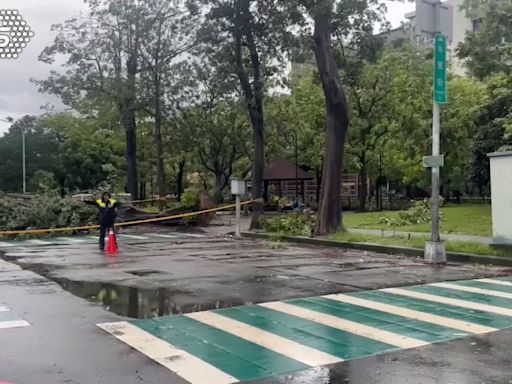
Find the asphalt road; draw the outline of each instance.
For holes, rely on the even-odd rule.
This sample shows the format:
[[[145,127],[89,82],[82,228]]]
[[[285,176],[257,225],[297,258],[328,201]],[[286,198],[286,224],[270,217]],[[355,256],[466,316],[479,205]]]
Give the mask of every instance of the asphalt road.
[[[143,233],[137,233],[141,238],[127,238],[122,241],[120,253],[114,258],[108,258],[96,251],[94,242],[64,242],[59,245],[25,244],[4,249],[4,261],[0,261],[0,303],[9,308],[13,314],[30,323],[28,327],[0,329],[0,379],[13,384],[99,383],[104,384],[156,383],[179,384],[187,382],[176,374],[98,328],[96,324],[183,313],[190,314],[199,311],[284,300],[314,297],[334,293],[346,293],[443,281],[465,280],[509,275],[508,269],[462,265],[439,267],[426,266],[419,261],[370,253],[278,245],[248,240],[237,241],[223,237],[174,235],[159,238]],[[409,349],[402,349],[373,356],[262,378],[254,383],[358,383],[362,384],[381,383],[444,383],[478,384],[487,383],[512,383],[512,359],[509,352],[512,333],[506,329],[487,334],[465,337]]]

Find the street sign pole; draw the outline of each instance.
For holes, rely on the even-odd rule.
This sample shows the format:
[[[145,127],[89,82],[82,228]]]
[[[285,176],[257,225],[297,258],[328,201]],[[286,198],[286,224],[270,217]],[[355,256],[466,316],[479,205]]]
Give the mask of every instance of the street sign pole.
[[[432,190],[431,194],[432,202],[432,220],[431,241],[427,242],[425,246],[425,262],[435,264],[446,263],[446,254],[445,245],[440,236],[440,222],[439,218],[440,202],[440,167],[442,164],[442,156],[440,156],[440,121],[441,105],[447,103],[447,97],[446,82],[447,78],[446,73],[446,40],[444,36],[436,33],[434,41],[434,80],[433,103],[433,119],[431,168],[432,170]]]

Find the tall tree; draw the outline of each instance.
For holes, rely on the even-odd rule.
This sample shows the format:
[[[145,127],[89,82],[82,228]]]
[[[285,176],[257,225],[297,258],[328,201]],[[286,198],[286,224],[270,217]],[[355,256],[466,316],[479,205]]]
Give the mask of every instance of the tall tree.
[[[314,22],[313,43],[313,49],[324,94],[326,110],[326,134],[321,199],[315,230],[315,235],[326,235],[336,231],[340,228],[342,221],[341,188],[345,141],[349,125],[349,107],[344,87],[340,78],[339,71],[344,69],[336,59],[336,53],[333,42],[338,46],[358,47],[365,37],[372,34],[374,23],[382,17],[383,8],[378,6],[378,0],[301,0],[300,2]]]
[[[194,29],[198,23],[197,11],[190,1],[178,0],[152,0],[147,3],[148,21],[148,30],[146,38],[141,46],[143,64],[147,69],[149,97],[151,107],[149,111],[154,118],[154,134],[156,154],[156,167],[158,196],[166,196],[166,188],[164,158],[164,146],[162,128],[166,116],[173,107],[168,105],[176,102],[175,98],[179,98],[179,88],[175,85],[180,82],[184,63],[187,58],[186,52],[193,48],[196,43],[196,34]]]
[[[265,128],[263,108],[265,95],[270,80],[283,61],[291,35],[289,27],[297,11],[286,2],[274,0],[265,1],[247,0],[202,0],[209,10],[201,34],[203,45],[203,52],[211,63],[217,67],[220,75],[223,75],[226,81],[237,81],[244,98],[251,124],[254,149],[252,171],[252,198],[263,198],[263,175],[265,163]],[[254,204],[251,228],[260,227],[259,217],[263,212],[263,204]]]
[[[512,3],[508,1],[496,0],[464,0],[463,7],[468,17],[475,21],[475,26],[479,26],[473,32],[468,34],[464,42],[460,44],[457,50],[458,56],[464,60],[469,72],[477,78],[484,79],[498,73],[505,73],[511,76],[512,66],[512,29],[509,22],[512,18]]]
[[[57,33],[54,43],[41,53],[40,60],[49,63],[54,63],[57,55],[62,54],[68,58],[64,65],[67,70],[63,74],[53,71],[47,80],[37,82],[40,86],[40,91],[58,94],[64,103],[75,108],[83,97],[98,99],[116,106],[120,120],[125,131],[127,175],[127,190],[136,198],[138,193],[137,148],[137,112],[140,108],[138,77],[141,70],[141,55],[140,48],[148,28],[145,1],[139,0],[84,0],[89,10],[88,16],[81,19],[72,19],[52,27]]]

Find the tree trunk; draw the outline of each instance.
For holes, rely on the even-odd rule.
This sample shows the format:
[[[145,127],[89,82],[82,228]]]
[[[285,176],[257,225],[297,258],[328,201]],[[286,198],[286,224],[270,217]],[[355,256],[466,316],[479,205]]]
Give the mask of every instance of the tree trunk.
[[[222,179],[224,174],[220,173],[215,173],[214,192],[214,200],[215,204],[221,204],[223,201],[223,188],[224,184]]]
[[[181,196],[183,192],[183,183],[185,164],[185,160],[181,160],[179,163],[179,167],[177,176],[176,181],[176,192],[177,200],[181,202]]]
[[[121,117],[122,123],[125,129],[125,133],[126,147],[125,154],[127,165],[127,189],[134,199],[138,199],[138,181],[137,158],[136,129],[135,111],[130,107],[123,107],[122,118]],[[122,104],[129,104],[132,102],[128,101]]]
[[[318,204],[320,203],[321,193],[322,174],[322,170],[319,168],[317,169],[316,170],[316,203]]]
[[[155,73],[154,77],[155,93],[155,135],[156,157],[157,185],[158,195],[161,197],[166,196],[165,172],[164,163],[163,142],[161,129],[162,127],[162,120],[163,120],[161,104],[161,90],[159,74]]]
[[[258,114],[257,122],[253,124],[254,157],[253,159],[252,178],[252,199],[258,199],[263,198],[263,177],[265,160],[264,147],[264,136],[263,115]],[[252,205],[252,215],[250,229],[257,229],[261,228],[260,217],[263,213],[263,203],[258,203]]]
[[[254,153],[252,167],[252,199],[263,199],[263,178],[265,162],[265,132],[263,110],[263,94],[264,90],[262,81],[261,64],[256,44],[251,30],[234,29],[235,47],[235,54],[237,69],[237,73],[242,89],[247,106],[253,132]],[[264,211],[264,207],[263,203],[257,203],[252,205],[252,215],[250,229],[261,229],[260,217]],[[253,79],[251,81],[245,68],[244,63],[244,56],[242,47],[245,43],[249,49]],[[243,1],[238,16],[242,19],[250,14],[249,1]],[[244,36],[246,38],[244,42],[242,41]]]
[[[360,170],[359,173],[360,182],[359,197],[359,211],[363,213],[366,209],[366,200],[368,195],[367,192],[368,188],[367,177],[368,177],[366,167],[367,166],[363,165]]]
[[[331,16],[332,8],[314,15],[315,26],[314,31],[315,44],[314,48],[317,65],[325,97],[326,111],[326,136],[320,205],[314,234],[318,236],[328,235],[339,230],[342,222],[342,203],[341,199],[344,150],[345,139],[349,124],[349,118],[347,102],[341,81],[338,74],[331,45]]]
[[[127,163],[127,186],[128,192],[132,195],[133,199],[138,199],[138,180],[137,157],[136,118],[135,114],[136,92],[137,59],[136,54],[138,53],[133,53],[127,62],[126,66],[127,70],[127,85],[126,96],[122,99],[120,108],[121,116],[121,122],[125,129],[126,143],[126,150],[125,154]]]

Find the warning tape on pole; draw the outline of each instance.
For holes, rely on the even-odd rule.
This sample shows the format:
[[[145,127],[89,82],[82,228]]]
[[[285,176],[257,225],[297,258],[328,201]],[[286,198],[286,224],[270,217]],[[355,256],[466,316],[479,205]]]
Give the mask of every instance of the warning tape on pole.
[[[188,218],[210,213],[217,212],[229,209],[235,208],[237,204],[231,204],[223,206],[199,211],[180,214],[170,216],[139,220],[116,223],[115,227],[123,227],[150,223],[154,223],[183,218]],[[80,231],[99,229],[100,225],[87,225],[89,226],[69,227],[41,229],[13,231],[0,231],[0,236],[31,235],[36,235],[56,233]],[[262,203],[264,199],[255,199],[247,201],[241,203],[242,206],[249,205],[256,203]]]

